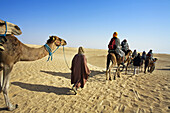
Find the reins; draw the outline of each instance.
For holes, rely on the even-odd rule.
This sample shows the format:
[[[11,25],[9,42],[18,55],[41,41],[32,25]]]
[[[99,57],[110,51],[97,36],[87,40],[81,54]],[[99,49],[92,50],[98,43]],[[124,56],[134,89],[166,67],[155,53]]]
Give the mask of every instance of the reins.
[[[46,44],[44,45],[49,53],[49,56],[47,61],[49,61],[49,60],[51,56],[51,62],[53,58],[52,59],[52,54],[55,53],[60,46],[59,46],[52,52],[51,48]]]
[[[64,46],[63,45],[63,49],[64,59],[66,64],[68,68],[69,69],[70,69],[65,56]]]
[[[49,53],[49,56],[47,61],[49,61],[49,60],[51,56],[51,62],[52,60],[52,54],[55,53],[60,46],[59,46],[52,52],[51,48],[46,44],[44,45]],[[64,47],[63,45],[63,49],[64,59],[66,64],[69,70],[70,70],[69,66],[66,59]]]

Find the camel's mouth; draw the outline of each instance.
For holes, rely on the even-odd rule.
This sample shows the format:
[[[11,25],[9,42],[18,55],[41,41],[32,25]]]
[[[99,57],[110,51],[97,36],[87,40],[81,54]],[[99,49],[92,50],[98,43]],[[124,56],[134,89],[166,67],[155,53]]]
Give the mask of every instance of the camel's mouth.
[[[11,23],[7,22],[7,30],[8,28],[7,33],[8,34],[21,35],[22,33],[21,29],[16,25]]]
[[[62,39],[57,40],[55,42],[56,46],[63,46],[67,45],[66,41]]]

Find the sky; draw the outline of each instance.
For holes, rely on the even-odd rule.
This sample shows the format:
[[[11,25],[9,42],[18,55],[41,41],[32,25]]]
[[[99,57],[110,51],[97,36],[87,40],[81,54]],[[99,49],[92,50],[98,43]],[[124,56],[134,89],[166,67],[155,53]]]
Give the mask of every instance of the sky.
[[[148,52],[151,48],[154,53],[161,53],[170,54],[170,0],[0,0],[1,7],[0,10],[0,19],[6,21],[16,24],[20,27],[22,31],[22,35],[16,36],[22,43],[29,44],[44,45],[49,36],[53,35],[58,36],[67,41],[67,47],[77,47],[82,46],[85,48],[104,49],[108,50],[108,44],[114,32],[118,32],[118,37],[121,41],[126,38],[132,51],[135,49],[139,52],[145,51]]]

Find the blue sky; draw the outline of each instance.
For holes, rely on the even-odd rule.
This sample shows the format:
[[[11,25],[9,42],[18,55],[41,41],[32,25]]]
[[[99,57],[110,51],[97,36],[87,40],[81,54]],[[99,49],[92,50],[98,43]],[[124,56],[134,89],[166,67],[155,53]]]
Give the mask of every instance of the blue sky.
[[[67,47],[77,47],[82,46],[86,48],[106,49],[109,42],[112,37],[113,32],[117,31],[119,37],[121,41],[126,38],[132,50],[136,49],[140,52],[144,50],[147,52],[151,49],[156,53],[166,53],[170,54],[170,0],[1,0],[1,12],[0,19],[16,24],[22,29],[23,35],[17,36],[20,41],[27,44],[32,44],[43,45],[46,41],[50,35],[56,35],[66,40],[68,44]]]

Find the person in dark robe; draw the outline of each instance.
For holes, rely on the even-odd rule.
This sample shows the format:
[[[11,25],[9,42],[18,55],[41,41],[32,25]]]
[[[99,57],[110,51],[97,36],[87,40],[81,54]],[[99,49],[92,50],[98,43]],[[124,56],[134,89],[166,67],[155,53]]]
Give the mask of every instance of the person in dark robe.
[[[87,80],[89,75],[91,72],[88,67],[87,64],[87,60],[84,54],[84,50],[83,47],[79,47],[78,52],[79,53],[75,55],[72,61],[71,72],[71,84],[74,84],[72,88],[75,93],[76,94],[77,94],[77,90],[79,87],[83,88]]]

